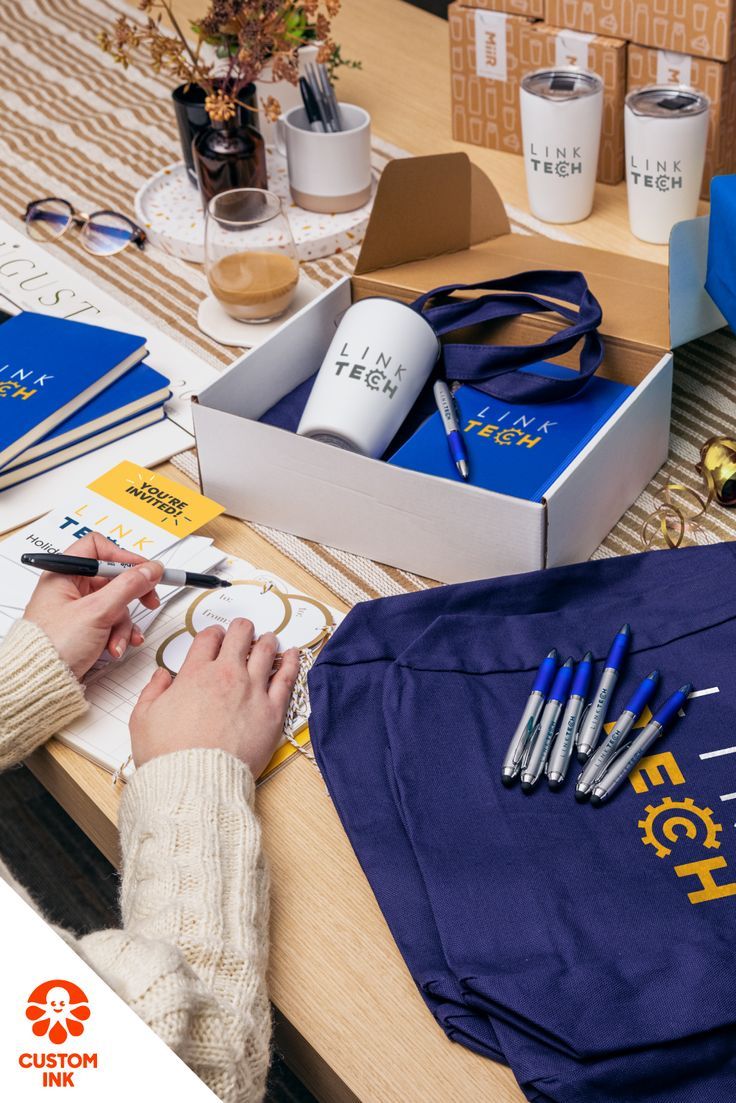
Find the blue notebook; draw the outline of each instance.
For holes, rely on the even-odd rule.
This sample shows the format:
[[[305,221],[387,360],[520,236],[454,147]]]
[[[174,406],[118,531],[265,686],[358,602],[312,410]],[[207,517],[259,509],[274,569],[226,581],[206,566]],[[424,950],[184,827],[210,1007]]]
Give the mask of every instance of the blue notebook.
[[[0,492],[36,476],[73,460],[158,422],[165,418],[164,404],[160,403],[119,421],[42,456],[27,462],[21,462],[17,459],[0,471]]]
[[[58,425],[49,433],[17,456],[7,465],[8,469],[37,460],[156,406],[161,406],[170,396],[170,382],[165,376],[144,364],[137,364],[103,391]]]
[[[145,338],[82,323],[24,311],[0,325],[0,468],[50,432],[111,384],[146,355]]]
[[[538,503],[552,484],[632,392],[632,387],[594,375],[580,395],[564,402],[540,404],[511,404],[497,400],[469,386],[461,386],[455,394],[459,423],[468,452],[470,473],[469,484]],[[387,462],[394,465],[453,480],[463,482],[451,459],[439,414],[434,414],[419,429]],[[568,378],[577,375],[574,371],[547,361],[520,370],[553,378]]]

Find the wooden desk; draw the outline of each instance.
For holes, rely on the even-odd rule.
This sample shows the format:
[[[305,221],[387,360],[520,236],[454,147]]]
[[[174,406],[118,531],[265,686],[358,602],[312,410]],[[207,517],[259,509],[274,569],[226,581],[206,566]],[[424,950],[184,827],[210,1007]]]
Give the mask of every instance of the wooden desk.
[[[344,834],[317,771],[306,760],[293,760],[258,792],[258,801],[273,877],[271,995],[280,1017],[279,1039],[288,1060],[320,1099],[330,1102],[360,1099],[364,1103],[513,1103],[523,1099],[509,1071],[448,1042],[426,1010],[406,970]],[[453,143],[450,136],[447,23],[397,0],[346,0],[336,28],[346,55],[364,59],[364,70],[342,72],[339,88],[341,99],[362,104],[372,112],[376,133],[410,152],[423,154],[463,148],[491,176],[507,203],[526,208],[522,161],[517,157]],[[34,755],[28,765],[111,861],[118,860],[116,821],[118,798],[107,774],[54,742]],[[580,242],[665,263],[667,250],[638,242],[628,233],[624,187],[599,187],[594,217],[568,231]],[[223,517],[203,530],[221,546],[287,578],[294,586],[340,605],[326,589],[240,522]],[[182,18],[200,13],[201,0],[177,0]],[[167,473],[184,478],[172,467]]]

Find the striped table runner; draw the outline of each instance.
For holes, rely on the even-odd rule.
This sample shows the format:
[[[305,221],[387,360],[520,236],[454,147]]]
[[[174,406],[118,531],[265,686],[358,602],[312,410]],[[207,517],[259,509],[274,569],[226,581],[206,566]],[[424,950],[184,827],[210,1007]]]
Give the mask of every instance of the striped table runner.
[[[133,9],[123,0],[22,0],[0,27],[0,84],[3,107],[0,117],[0,207],[4,217],[19,220],[29,200],[49,196],[65,197],[83,211],[107,206],[131,215],[134,192],[157,170],[181,157],[170,96],[170,80],[132,66],[125,72],[100,50],[94,39],[119,14]],[[670,481],[699,491],[701,483],[693,468],[703,439],[733,431],[736,415],[733,376],[736,339],[724,330],[677,352],[671,450],[667,464],[596,551],[595,558],[641,551],[641,525],[656,506],[657,492]],[[208,290],[202,269],[149,247],[143,254],[133,249],[107,261],[86,254],[71,233],[53,247],[62,251],[65,260],[217,368],[227,366],[237,353],[216,345],[196,328],[197,306]],[[347,603],[424,588],[432,583],[411,574],[255,524],[254,529],[321,580]],[[713,505],[686,542],[736,539],[736,515]],[[309,276],[326,287],[353,270],[355,250],[304,265]],[[514,231],[551,233],[549,229],[513,207],[509,211]],[[177,465],[196,479],[195,455],[191,451],[175,458]],[[387,158],[397,152],[376,142],[375,155]],[[553,236],[574,242],[572,233],[556,231]]]

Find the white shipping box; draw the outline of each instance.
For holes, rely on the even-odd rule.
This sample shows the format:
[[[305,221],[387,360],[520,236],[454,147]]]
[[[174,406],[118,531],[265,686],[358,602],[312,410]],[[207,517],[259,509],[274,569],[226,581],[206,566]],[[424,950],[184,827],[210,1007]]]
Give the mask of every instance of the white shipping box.
[[[667,268],[535,236],[512,235],[500,198],[488,179],[462,153],[393,161],[384,172],[356,272],[309,304],[258,349],[244,355],[194,401],[194,419],[203,492],[226,505],[227,512],[448,583],[533,570],[587,559],[667,458],[672,379],[668,309]],[[603,307],[607,355],[601,373],[636,387],[632,394],[548,491],[540,504],[387,465],[259,422],[265,412],[318,369],[342,315],[355,299],[378,294],[407,301],[439,284],[493,279],[536,268],[581,269]],[[519,318],[494,330],[491,339],[505,343],[539,342],[562,324],[556,315]],[[688,312],[690,330],[697,327],[697,309]],[[707,331],[713,316],[707,309],[701,332]]]

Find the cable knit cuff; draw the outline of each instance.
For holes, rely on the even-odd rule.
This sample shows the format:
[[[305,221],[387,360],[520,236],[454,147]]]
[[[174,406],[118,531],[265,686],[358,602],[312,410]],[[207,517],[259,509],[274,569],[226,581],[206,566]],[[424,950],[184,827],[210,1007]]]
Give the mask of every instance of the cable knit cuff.
[[[170,821],[179,812],[190,814],[196,809],[216,805],[225,806],[244,802],[252,809],[254,801],[255,784],[251,771],[246,764],[224,750],[203,748],[173,752],[153,759],[137,770],[130,782],[126,784],[120,811],[119,826],[123,848],[143,822],[147,821],[158,812]]]
[[[2,671],[0,682],[0,769],[5,769],[19,762],[50,737],[83,713],[87,707],[81,685],[59,656],[50,640],[42,630],[30,621],[20,619],[14,623],[0,647],[0,667]]]

